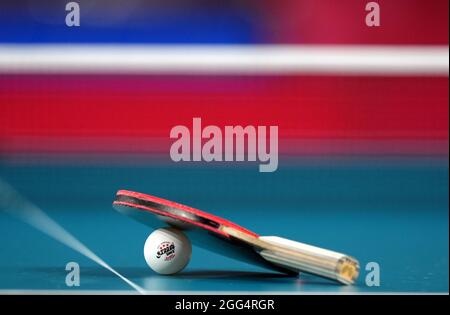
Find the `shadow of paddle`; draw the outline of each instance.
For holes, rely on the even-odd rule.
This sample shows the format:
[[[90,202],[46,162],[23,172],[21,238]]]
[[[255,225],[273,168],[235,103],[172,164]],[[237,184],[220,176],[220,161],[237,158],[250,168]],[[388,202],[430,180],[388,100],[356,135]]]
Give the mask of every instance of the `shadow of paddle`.
[[[205,280],[229,280],[239,282],[251,282],[256,281],[271,282],[294,283],[302,285],[311,285],[342,286],[336,282],[307,274],[303,274],[300,276],[294,276],[275,272],[253,271],[225,270],[185,270],[177,274],[164,276],[156,273],[146,267],[115,267],[116,270],[126,277],[133,280],[143,280],[153,278],[157,278],[170,280],[183,279],[194,280],[198,279]],[[115,278],[117,276],[105,268],[98,266],[80,267],[81,276],[93,279],[108,278]],[[67,273],[64,268],[58,267],[35,267],[31,268],[26,268],[26,272],[40,273],[52,276],[56,275],[65,276]]]

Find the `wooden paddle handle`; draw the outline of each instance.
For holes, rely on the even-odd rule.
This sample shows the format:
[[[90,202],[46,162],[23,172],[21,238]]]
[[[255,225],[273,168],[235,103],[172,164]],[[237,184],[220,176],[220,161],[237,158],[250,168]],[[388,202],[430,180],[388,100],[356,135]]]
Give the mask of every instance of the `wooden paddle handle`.
[[[270,262],[296,271],[309,273],[338,281],[345,284],[353,284],[356,280],[359,274],[359,264],[357,260],[347,255],[294,241],[278,237],[267,236],[258,238],[262,241],[271,244],[272,246],[265,245],[260,247],[259,254],[265,259]]]

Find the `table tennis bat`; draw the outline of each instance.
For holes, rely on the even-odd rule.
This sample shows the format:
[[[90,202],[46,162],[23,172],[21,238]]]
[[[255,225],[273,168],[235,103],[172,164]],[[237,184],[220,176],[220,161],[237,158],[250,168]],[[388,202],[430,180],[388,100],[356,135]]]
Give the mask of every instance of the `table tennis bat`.
[[[174,202],[149,195],[125,190],[119,190],[113,203],[113,207],[120,212],[125,214],[148,226],[156,229],[161,227],[161,222],[180,229],[188,235],[193,244],[219,254],[236,259],[289,274],[296,274],[304,272],[327,278],[346,284],[353,284],[359,274],[359,265],[358,261],[347,255],[275,236],[261,236],[223,218]]]

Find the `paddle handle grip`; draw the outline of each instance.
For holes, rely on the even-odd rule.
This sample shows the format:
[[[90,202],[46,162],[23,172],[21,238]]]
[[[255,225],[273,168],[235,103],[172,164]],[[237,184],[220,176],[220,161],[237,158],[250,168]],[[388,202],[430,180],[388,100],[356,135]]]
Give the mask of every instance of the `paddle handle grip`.
[[[263,258],[272,263],[298,272],[304,272],[335,280],[345,284],[351,284],[355,282],[359,274],[359,264],[357,260],[344,254],[309,245],[279,237],[269,236],[263,236],[258,239],[273,245],[262,249],[258,252]]]

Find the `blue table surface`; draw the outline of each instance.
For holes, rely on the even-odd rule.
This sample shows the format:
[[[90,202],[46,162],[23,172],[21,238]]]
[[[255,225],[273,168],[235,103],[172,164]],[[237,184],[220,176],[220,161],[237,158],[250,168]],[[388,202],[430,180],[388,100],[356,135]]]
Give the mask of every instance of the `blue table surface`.
[[[171,292],[207,292],[300,293],[316,292],[335,293],[394,292],[448,292],[448,235],[448,167],[446,163],[437,165],[399,165],[295,166],[283,167],[269,178],[253,169],[202,168],[125,166],[10,166],[0,165],[0,178],[7,181],[110,265],[129,279],[152,293]],[[143,243],[152,230],[114,211],[111,206],[115,191],[121,188],[134,189],[185,203],[227,218],[263,235],[277,235],[349,254],[357,258],[362,265],[361,275],[356,286],[343,286],[327,280],[308,275],[290,277],[232,260],[194,247],[191,262],[182,273],[172,276],[159,276],[148,268],[143,257]],[[114,274],[78,253],[12,216],[0,212],[0,292],[31,290],[61,290],[65,292],[76,290],[133,292],[132,288]],[[72,260],[81,266],[81,286],[75,288],[67,287],[65,265]],[[381,286],[369,288],[365,283],[367,262],[377,262],[381,268]]]

